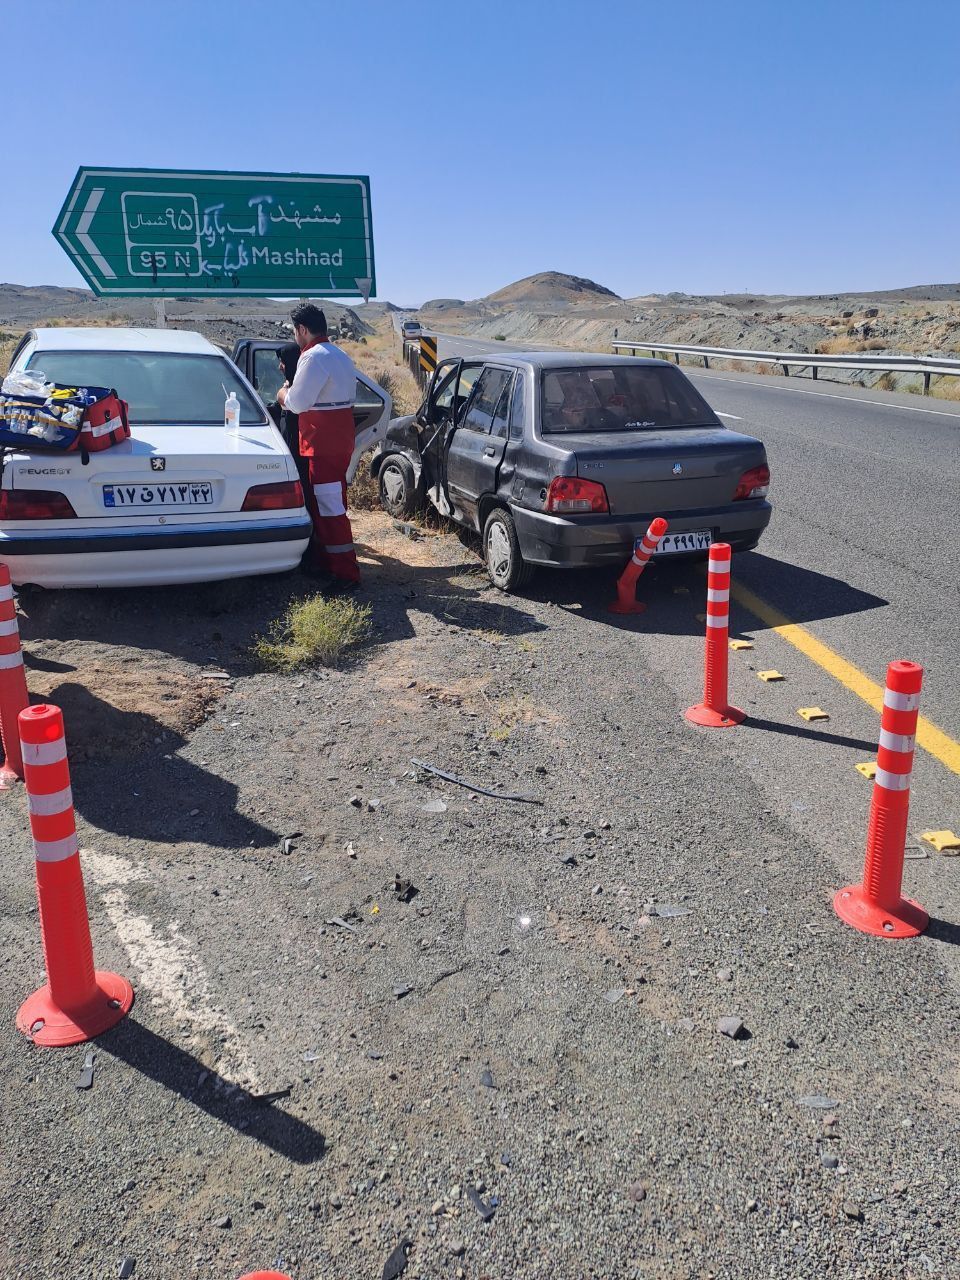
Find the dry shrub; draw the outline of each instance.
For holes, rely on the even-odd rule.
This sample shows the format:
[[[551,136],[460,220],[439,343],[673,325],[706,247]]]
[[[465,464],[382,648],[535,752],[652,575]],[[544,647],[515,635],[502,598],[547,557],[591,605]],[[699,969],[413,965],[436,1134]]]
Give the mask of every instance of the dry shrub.
[[[882,374],[874,385],[875,388],[883,391],[892,391],[896,390],[896,377],[892,372],[888,371]]]
[[[933,397],[945,400],[955,401],[960,400],[960,379],[951,376],[932,381],[929,394]]]
[[[371,608],[345,598],[326,599],[320,594],[291,604],[282,618],[273,624],[269,636],[260,638],[254,646],[255,655],[266,668],[283,672],[290,672],[309,665],[336,666],[347,653],[357,648],[369,638],[371,627]]]
[[[356,475],[348,490],[348,510],[371,511],[380,510],[379,489],[378,481],[371,475],[368,458],[364,458],[359,465]]]

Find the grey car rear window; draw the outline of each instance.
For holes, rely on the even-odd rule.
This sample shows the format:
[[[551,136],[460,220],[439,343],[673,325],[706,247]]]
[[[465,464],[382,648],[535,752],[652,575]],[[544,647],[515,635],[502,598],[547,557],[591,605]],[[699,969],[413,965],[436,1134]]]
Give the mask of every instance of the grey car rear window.
[[[544,369],[541,376],[541,429],[545,433],[619,432],[693,426],[719,425],[715,414],[689,381],[677,370],[665,366],[645,365],[589,366]]]
[[[235,391],[240,402],[241,425],[262,425],[265,421],[264,412],[240,380],[234,365],[224,357],[143,351],[39,351],[30,356],[29,367],[43,372],[52,381],[62,384],[113,388],[129,404],[131,422],[143,425],[167,423],[171,424],[223,426],[225,400],[231,391]]]

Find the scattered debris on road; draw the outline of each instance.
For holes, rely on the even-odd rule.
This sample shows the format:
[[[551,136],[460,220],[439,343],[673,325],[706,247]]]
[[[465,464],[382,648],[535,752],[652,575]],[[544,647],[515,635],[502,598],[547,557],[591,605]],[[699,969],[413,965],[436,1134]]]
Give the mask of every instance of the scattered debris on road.
[[[746,1030],[744,1022],[741,1018],[734,1016],[724,1016],[718,1019],[717,1026],[717,1032],[731,1039],[738,1039],[743,1037]]]
[[[79,1090],[88,1090],[93,1087],[96,1053],[92,1050],[87,1050],[84,1059],[83,1064],[76,1087]]]
[[[823,1094],[802,1096],[798,1100],[798,1104],[813,1109],[828,1110],[832,1110],[840,1105],[839,1102],[832,1100]]]
[[[491,1203],[485,1202],[479,1192],[472,1186],[468,1186],[466,1192],[466,1197],[485,1223],[493,1218],[495,1211],[495,1206]]]
[[[498,792],[472,783],[420,760],[412,757],[411,763],[418,768],[428,773],[478,794],[491,798],[506,801],[512,801],[542,805],[544,799],[528,793],[511,794]]]
[[[396,1280],[404,1271],[408,1264],[408,1253],[411,1242],[404,1240],[394,1249],[385,1262],[382,1274],[382,1280]]]

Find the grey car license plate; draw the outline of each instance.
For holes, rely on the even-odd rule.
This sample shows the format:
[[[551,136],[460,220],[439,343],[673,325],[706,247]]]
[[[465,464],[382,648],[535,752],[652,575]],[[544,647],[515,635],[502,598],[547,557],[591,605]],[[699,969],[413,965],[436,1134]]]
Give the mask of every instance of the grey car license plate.
[[[107,509],[173,506],[213,505],[213,485],[209,482],[198,482],[139,485],[103,485],[103,504]]]
[[[712,535],[710,529],[700,531],[690,531],[665,534],[659,544],[656,555],[665,555],[709,550],[712,542]],[[639,546],[642,540],[638,538],[635,542],[635,549]]]

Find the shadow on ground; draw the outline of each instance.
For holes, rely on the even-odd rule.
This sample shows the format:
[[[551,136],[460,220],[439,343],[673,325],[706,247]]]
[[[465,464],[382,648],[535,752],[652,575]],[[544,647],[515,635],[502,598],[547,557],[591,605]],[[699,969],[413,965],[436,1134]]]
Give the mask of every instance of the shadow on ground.
[[[126,1017],[112,1030],[98,1038],[97,1046],[217,1120],[296,1163],[309,1165],[324,1156],[325,1139],[323,1134],[275,1105],[280,1098],[258,1097],[207,1070],[203,1063],[181,1048],[159,1036],[132,1017]]]

